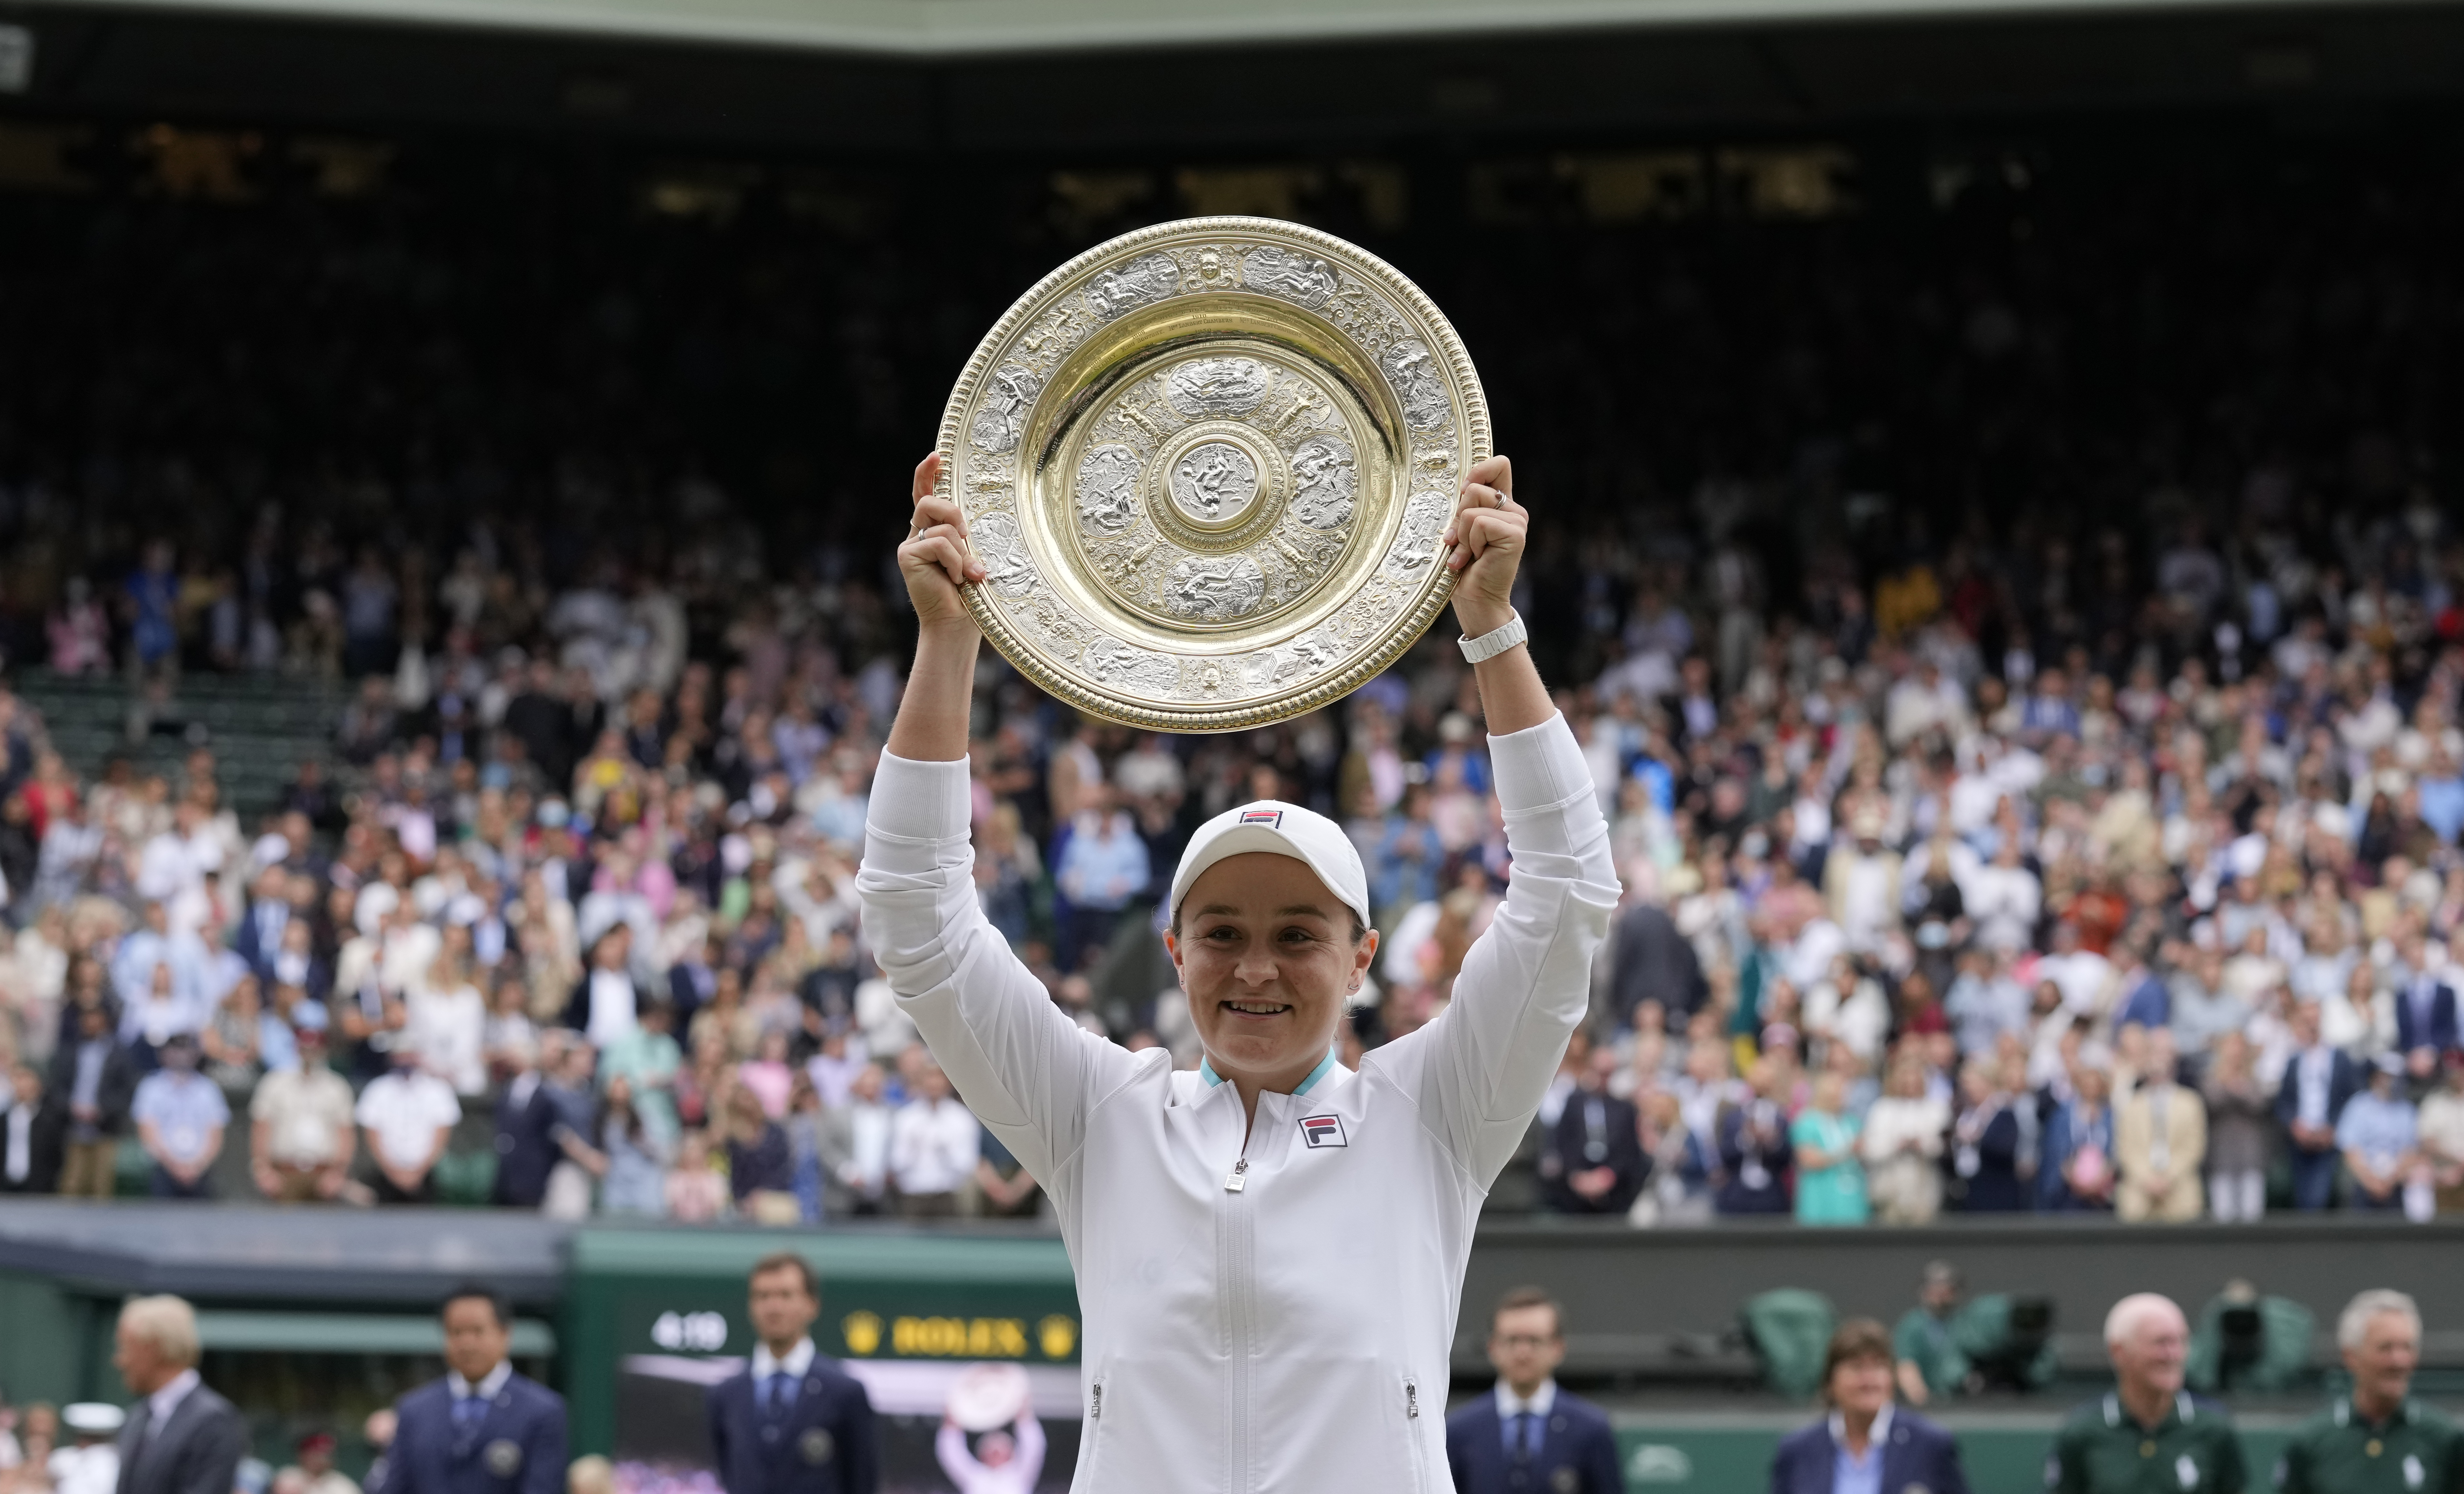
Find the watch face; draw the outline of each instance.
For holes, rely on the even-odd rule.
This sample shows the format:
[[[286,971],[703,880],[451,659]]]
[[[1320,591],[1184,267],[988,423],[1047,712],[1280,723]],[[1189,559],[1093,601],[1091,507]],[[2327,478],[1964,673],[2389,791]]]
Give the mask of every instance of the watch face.
[[[1219,217],[1171,222],[1116,238],[1065,264],[1015,304],[985,338],[954,389],[941,425],[942,492],[961,503],[986,580],[962,589],[988,640],[1039,686],[1089,714],[1126,724],[1177,731],[1233,731],[1295,715],[1336,700],[1397,659],[1436,617],[1453,587],[1440,543],[1468,467],[1489,454],[1488,414],[1475,370],[1443,315],[1400,273],[1344,240],[1277,220]]]

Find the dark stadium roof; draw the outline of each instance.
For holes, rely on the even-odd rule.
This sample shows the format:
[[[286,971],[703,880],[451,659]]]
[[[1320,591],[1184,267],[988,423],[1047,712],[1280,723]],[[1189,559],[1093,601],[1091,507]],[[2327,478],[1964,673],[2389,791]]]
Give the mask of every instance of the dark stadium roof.
[[[599,36],[781,46],[924,57],[988,55],[1021,52],[1224,43],[1243,44],[1777,21],[1815,21],[2253,8],[2249,0],[2174,0],[2158,7],[2142,0],[1256,0],[1231,7],[1201,0],[52,0],[54,6],[251,14],[313,19],[472,26]]]

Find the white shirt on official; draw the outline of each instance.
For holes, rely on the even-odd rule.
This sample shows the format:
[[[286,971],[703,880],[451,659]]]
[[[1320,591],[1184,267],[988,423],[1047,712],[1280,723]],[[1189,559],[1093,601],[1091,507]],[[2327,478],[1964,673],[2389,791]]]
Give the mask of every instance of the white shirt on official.
[[[1495,1384],[1494,1395],[1501,1425],[1509,1425],[1513,1417],[1527,1413],[1539,1417],[1544,1424],[1552,1410],[1557,1389],[1552,1377],[1544,1379],[1529,1398],[1518,1397],[1508,1384],[1502,1379]]]
[[[492,1402],[515,1373],[510,1359],[500,1360],[475,1386],[457,1372],[448,1370],[447,1384],[452,1399],[457,1402],[474,1396]]]

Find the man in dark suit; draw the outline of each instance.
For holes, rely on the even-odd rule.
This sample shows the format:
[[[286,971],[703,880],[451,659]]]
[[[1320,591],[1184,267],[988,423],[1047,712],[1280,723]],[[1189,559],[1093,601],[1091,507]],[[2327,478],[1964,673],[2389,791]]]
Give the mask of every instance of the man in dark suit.
[[[231,948],[269,990],[277,982],[274,960],[281,950],[283,934],[295,912],[289,899],[290,873],[279,862],[261,869],[252,889],[249,904],[232,930]]]
[[[2274,1113],[2287,1133],[2296,1207],[2308,1213],[2330,1207],[2341,1159],[2335,1129],[2345,1106],[2364,1086],[2359,1065],[2343,1050],[2326,1045],[2321,1038],[2319,1006],[2306,1000],[2295,1006],[2289,1023],[2295,1045],[2277,1092]]]
[[[563,1494],[567,1464],[566,1409],[561,1396],[515,1372],[510,1359],[511,1317],[506,1302],[489,1287],[473,1285],[457,1289],[442,1306],[448,1375],[405,1394],[396,1404],[396,1429],[385,1458],[382,1482],[372,1479],[367,1494]]]
[[[1560,1390],[1551,1376],[1566,1352],[1558,1306],[1537,1286],[1509,1291],[1493,1310],[1487,1352],[1500,1376],[1492,1395],[1470,1401],[1447,1418],[1447,1460],[1457,1494],[1622,1494],[1624,1485],[1610,1420],[1599,1408]]]
[[[2427,959],[2425,938],[2418,930],[2408,928],[2399,937],[2397,956],[2411,973],[2395,990],[2396,1051],[2405,1056],[2410,1078],[2424,1083],[2435,1080],[2445,1055],[2464,1045],[2464,1030],[2459,1030],[2458,1000],[2453,987],[2439,979]]]
[[[1833,1335],[1826,1357],[1823,1395],[1833,1409],[1828,1417],[1785,1438],[1773,1456],[1771,1494],[1834,1494],[1844,1489],[1872,1489],[1890,1494],[1968,1494],[1969,1487],[1953,1436],[1913,1412],[1893,1407],[1894,1357],[1889,1334],[1878,1320],[1853,1319],[1841,1324]]]
[[[1636,1106],[1610,1093],[1607,1083],[1618,1065],[1615,1050],[1602,1045],[1592,1051],[1577,1077],[1577,1086],[1546,1137],[1538,1164],[1545,1198],[1551,1209],[1566,1214],[1623,1216],[1640,1193],[1652,1162],[1641,1147]]]
[[[563,1153],[555,1134],[560,1114],[543,1080],[547,1071],[561,1059],[565,1036],[560,1029],[542,1033],[537,1057],[512,1077],[496,1103],[494,1144],[499,1160],[493,1188],[493,1201],[501,1206],[538,1209],[544,1198],[548,1177]]]
[[[873,1414],[865,1386],[817,1352],[808,1332],[820,1307],[818,1281],[809,1262],[793,1252],[778,1252],[758,1261],[750,1272],[748,1311],[758,1341],[748,1369],[713,1387],[708,1394],[708,1420],[718,1478],[729,1494],[875,1494],[881,1461]]]
[[[1651,903],[1639,903],[1619,915],[1614,927],[1611,993],[1613,1011],[1619,1025],[1632,1025],[1636,1009],[1645,1000],[1657,1001],[1664,1012],[1669,1032],[1683,1032],[1686,1020],[1707,998],[1707,984],[1693,944],[1683,935],[1665,910]]]
[[[0,1194],[48,1194],[55,1190],[61,1167],[61,1127],[57,1108],[46,1105],[43,1077],[30,1065],[20,1063],[8,1069],[8,1088],[0,1093]]]
[[[246,1423],[231,1403],[202,1383],[196,1367],[202,1351],[195,1315],[187,1301],[169,1295],[135,1298],[124,1305],[117,1326],[114,1363],[127,1386],[142,1398],[131,1408],[118,1438],[120,1464],[116,1494],[231,1494],[238,1465],[250,1445]]]
[[[58,1191],[72,1197],[110,1197],[114,1190],[116,1151],[120,1135],[127,1127],[131,1103],[139,1076],[133,1060],[115,1036],[115,1016],[105,1004],[97,1004],[72,1006],[75,1025],[54,1054],[46,1090],[62,1135],[63,1158]]]

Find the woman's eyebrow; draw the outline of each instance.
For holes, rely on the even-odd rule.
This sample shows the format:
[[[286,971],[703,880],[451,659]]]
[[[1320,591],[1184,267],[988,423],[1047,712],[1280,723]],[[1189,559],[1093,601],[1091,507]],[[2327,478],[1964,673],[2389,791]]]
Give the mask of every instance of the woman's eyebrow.
[[[1276,910],[1275,916],[1309,915],[1331,920],[1331,916],[1320,907],[1313,905],[1289,905]]]

